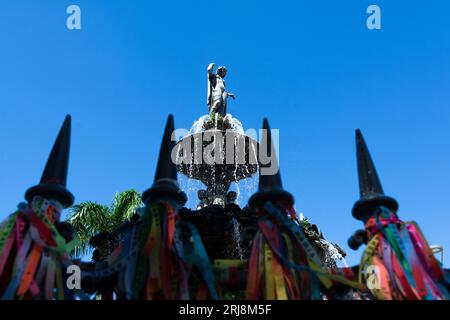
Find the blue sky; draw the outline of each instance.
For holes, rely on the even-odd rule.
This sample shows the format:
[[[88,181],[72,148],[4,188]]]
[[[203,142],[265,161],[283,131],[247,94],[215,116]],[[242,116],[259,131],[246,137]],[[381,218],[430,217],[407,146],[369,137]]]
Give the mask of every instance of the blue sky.
[[[223,1],[64,1],[60,0],[32,1],[17,0],[0,2],[0,195],[0,219],[12,212],[27,188],[37,183],[63,118],[69,112],[73,118],[71,158],[69,168],[68,188],[75,194],[77,202],[88,200],[109,203],[115,192],[130,188],[142,191],[151,186],[164,123],[169,112],[174,114],[176,127],[189,128],[194,120],[206,113],[206,67],[210,61],[228,67],[227,85],[238,98],[229,104],[229,111],[242,122],[245,128],[260,128],[263,117],[268,117],[272,128],[280,129],[280,166],[285,189],[294,194],[298,208],[322,229],[328,240],[336,242],[348,251],[348,263],[358,263],[362,251],[352,252],[345,243],[350,234],[363,225],[351,217],[351,206],[359,198],[353,130],[361,128],[370,149],[386,193],[396,198],[400,204],[399,215],[403,220],[417,220],[431,244],[440,244],[449,249],[450,199],[450,110],[450,3],[446,0],[423,2],[401,1]],[[382,9],[382,30],[371,31],[366,28],[366,7],[374,2]],[[82,12],[82,30],[69,31],[66,27],[66,7],[72,4],[80,5]],[[445,265],[449,265],[450,255],[446,254]]]

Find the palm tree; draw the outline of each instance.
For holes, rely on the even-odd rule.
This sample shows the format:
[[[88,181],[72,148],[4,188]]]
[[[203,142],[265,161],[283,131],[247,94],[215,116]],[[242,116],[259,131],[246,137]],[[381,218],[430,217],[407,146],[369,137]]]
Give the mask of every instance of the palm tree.
[[[127,190],[120,193],[116,193],[112,204],[108,206],[89,201],[80,203],[73,206],[67,220],[74,228],[79,239],[80,243],[74,250],[74,256],[79,257],[92,253],[92,247],[90,243],[91,239],[97,235],[101,234],[105,235],[109,235],[121,225],[125,222],[130,220],[135,213],[137,208],[142,205],[141,196],[136,190]],[[107,248],[117,245],[117,243],[108,243],[121,241],[113,238],[106,237]],[[98,251],[108,251],[110,250],[101,248],[105,245],[100,246],[94,245]],[[110,252],[99,252],[100,258],[106,255]],[[98,258],[93,260],[103,260]]]

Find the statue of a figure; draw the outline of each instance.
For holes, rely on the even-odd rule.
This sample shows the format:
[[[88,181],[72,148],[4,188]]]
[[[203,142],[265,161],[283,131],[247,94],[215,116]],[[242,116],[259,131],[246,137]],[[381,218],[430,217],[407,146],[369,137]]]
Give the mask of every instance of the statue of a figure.
[[[215,113],[219,113],[222,117],[226,115],[227,102],[227,98],[230,97],[233,99],[236,99],[234,93],[226,92],[226,85],[224,79],[227,73],[227,70],[225,66],[218,67],[216,75],[213,71],[215,65],[214,63],[210,63],[207,70],[208,72],[208,97],[207,101],[209,113],[213,112]]]

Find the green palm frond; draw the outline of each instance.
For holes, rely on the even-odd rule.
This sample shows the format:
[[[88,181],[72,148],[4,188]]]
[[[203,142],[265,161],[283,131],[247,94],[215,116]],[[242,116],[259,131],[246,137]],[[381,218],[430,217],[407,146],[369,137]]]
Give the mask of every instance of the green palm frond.
[[[73,206],[70,212],[70,214],[67,220],[74,228],[81,244],[75,248],[74,255],[78,256],[87,254],[91,251],[88,242],[96,233],[108,231],[110,222],[109,220],[110,212],[109,207],[94,202],[88,201]]]
[[[110,206],[103,205],[90,201],[80,203],[73,206],[67,220],[74,228],[81,244],[74,249],[74,256],[79,257],[91,253],[92,249],[89,244],[89,240],[98,233],[103,232],[109,233],[113,231],[127,220],[129,220],[136,211],[136,209],[142,205],[140,194],[134,190],[127,190],[123,192],[115,194],[113,202]]]
[[[119,193],[116,193],[113,204],[111,210],[111,219],[114,229],[126,221],[131,219],[136,211],[136,209],[142,205],[141,197],[139,193],[135,190],[129,190]]]

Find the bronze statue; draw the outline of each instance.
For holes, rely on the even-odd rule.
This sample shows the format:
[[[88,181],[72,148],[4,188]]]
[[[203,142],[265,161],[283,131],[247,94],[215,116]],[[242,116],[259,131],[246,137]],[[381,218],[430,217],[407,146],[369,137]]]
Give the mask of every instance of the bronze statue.
[[[227,107],[227,98],[230,97],[235,100],[235,94],[226,91],[226,84],[224,79],[227,73],[227,70],[225,66],[218,67],[216,75],[213,71],[215,64],[211,62],[208,67],[208,97],[207,101],[209,113],[219,113],[222,117],[226,115]]]

